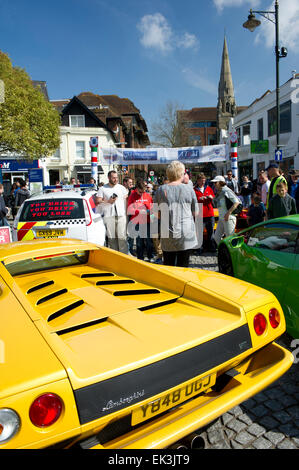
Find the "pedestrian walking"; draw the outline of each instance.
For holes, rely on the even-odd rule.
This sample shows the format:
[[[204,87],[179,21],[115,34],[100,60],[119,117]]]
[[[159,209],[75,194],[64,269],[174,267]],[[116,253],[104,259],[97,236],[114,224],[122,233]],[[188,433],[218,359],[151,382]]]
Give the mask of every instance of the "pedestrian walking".
[[[206,247],[207,251],[214,252],[216,251],[215,243],[213,238],[214,226],[215,223],[214,214],[213,202],[215,195],[211,187],[206,184],[206,177],[204,173],[200,173],[197,178],[196,184],[194,188],[198,203],[203,205],[202,207],[203,227],[206,231]],[[200,250],[201,254],[203,251],[203,246]]]
[[[215,183],[216,192],[215,201],[217,205],[219,216],[216,230],[214,234],[214,238],[215,242],[218,246],[223,235],[228,236],[234,233],[236,225],[236,216],[234,215],[234,211],[241,202],[234,192],[226,185],[226,181],[223,176],[219,175],[214,178],[211,182]]]
[[[20,181],[20,186],[16,193],[15,202],[16,211],[17,211],[24,201],[30,197],[30,192],[27,187],[26,181],[22,179]]]
[[[197,201],[195,193],[191,185],[183,183],[185,168],[184,164],[179,161],[173,161],[167,166],[166,173],[169,182],[160,186],[155,194],[154,202],[159,205],[159,210],[161,221],[161,245],[163,253],[163,261],[165,265],[188,267],[189,265],[190,250],[194,249],[198,247],[194,218],[197,205]]]
[[[100,187],[99,188],[95,200],[95,204],[99,207],[101,215],[102,214],[106,230],[108,241],[108,245],[110,248],[123,253],[128,254],[127,233],[126,199],[128,195],[128,190],[122,185],[118,183],[118,176],[116,171],[112,170],[108,174],[108,183]]]
[[[276,189],[277,193],[270,199],[269,206],[267,212],[268,219],[283,217],[289,215],[297,214],[296,203],[295,199],[288,194],[287,184],[283,181],[282,181],[276,185]]]
[[[229,170],[225,179],[226,185],[226,186],[230,189],[236,194],[240,193],[239,192],[239,188],[237,180],[235,179],[231,170]],[[211,181],[213,181],[212,179]]]
[[[132,236],[132,232],[135,232],[136,236],[136,244],[137,258],[143,260],[144,260],[144,252],[146,252],[149,263],[153,257],[153,245],[150,232],[150,220],[153,203],[151,195],[146,192],[146,185],[140,178],[136,183],[136,188],[131,193],[128,199],[128,207],[127,211],[129,218],[129,235]]]
[[[251,203],[252,187],[252,182],[250,181],[249,180],[248,176],[244,175],[242,179],[242,182],[240,190],[240,195],[243,201],[243,204],[244,208],[248,208],[249,207]]]

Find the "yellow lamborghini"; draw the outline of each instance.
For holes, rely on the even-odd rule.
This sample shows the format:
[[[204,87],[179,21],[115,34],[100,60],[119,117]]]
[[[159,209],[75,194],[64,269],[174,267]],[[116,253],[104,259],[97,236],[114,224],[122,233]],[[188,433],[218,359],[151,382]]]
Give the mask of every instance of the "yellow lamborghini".
[[[277,300],[270,292],[234,278],[210,271],[160,266],[143,262],[109,249],[78,240],[57,239],[28,241],[2,245],[0,249],[1,302],[0,353],[1,386],[0,395],[0,449],[55,448],[130,449],[167,448],[258,392],[280,377],[292,365],[293,355],[274,342],[285,330],[284,315]]]

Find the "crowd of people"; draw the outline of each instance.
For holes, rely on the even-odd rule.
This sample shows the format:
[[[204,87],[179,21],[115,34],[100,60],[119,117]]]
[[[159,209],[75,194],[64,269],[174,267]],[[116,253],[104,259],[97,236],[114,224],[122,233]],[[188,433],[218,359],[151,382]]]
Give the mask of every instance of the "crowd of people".
[[[182,162],[174,161],[167,166],[165,178],[160,184],[153,184],[140,178],[134,183],[131,177],[125,177],[121,185],[116,171],[110,171],[108,175],[108,183],[100,186],[96,198],[97,211],[102,214],[107,231],[107,243],[110,248],[135,256],[139,259],[174,266],[188,267],[190,254],[195,251],[199,254],[204,251],[215,252],[223,236],[229,236],[235,232],[237,216],[244,207],[247,211],[247,219],[250,226],[268,219],[297,213],[299,202],[299,171],[291,170],[287,182],[276,163],[270,164],[266,170],[261,170],[256,181],[251,182],[247,176],[243,176],[241,186],[234,177],[232,171],[228,171],[226,176],[218,175],[209,180],[201,172],[193,184]],[[198,238],[198,221],[204,231],[204,239]],[[218,212],[218,222],[215,230],[215,221],[214,210],[217,206]]]
[[[156,184],[138,177],[134,183],[132,177],[126,176],[120,185],[116,170],[109,171],[107,184],[99,183],[95,199],[96,211],[102,215],[106,229],[107,245],[113,249],[152,262],[175,266],[188,267],[190,254],[195,251],[200,255],[203,251],[215,252],[223,236],[227,237],[235,232],[238,214],[244,207],[247,211],[248,227],[265,220],[299,213],[299,171],[291,169],[287,180],[276,163],[270,164],[266,170],[260,170],[257,179],[251,182],[247,176],[243,176],[240,186],[230,169],[226,176],[218,175],[208,181],[204,173],[199,174],[195,182],[192,181],[182,162],[174,161],[167,166],[165,177]],[[0,226],[8,225],[7,217],[10,210],[13,217],[25,199],[30,196],[26,181],[21,179],[13,184],[11,191],[5,201],[3,197],[3,185],[0,183]],[[215,207],[218,211],[218,222],[215,230]],[[80,184],[78,180],[72,177],[71,184]],[[91,178],[90,183],[95,185],[95,180]]]

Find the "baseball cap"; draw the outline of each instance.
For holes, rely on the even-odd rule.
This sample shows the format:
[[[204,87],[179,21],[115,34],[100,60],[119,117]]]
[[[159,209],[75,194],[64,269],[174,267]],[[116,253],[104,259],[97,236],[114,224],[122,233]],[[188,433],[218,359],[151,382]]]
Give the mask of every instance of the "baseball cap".
[[[274,168],[278,169],[279,167],[279,165],[275,163],[271,163],[266,169],[266,171],[270,169],[270,168]]]
[[[215,178],[210,181],[212,182],[225,182],[225,178],[223,176],[219,175],[215,177],[213,177]]]
[[[291,175],[295,175],[298,176],[299,174],[299,170],[297,170],[293,169],[289,171],[290,176]]]

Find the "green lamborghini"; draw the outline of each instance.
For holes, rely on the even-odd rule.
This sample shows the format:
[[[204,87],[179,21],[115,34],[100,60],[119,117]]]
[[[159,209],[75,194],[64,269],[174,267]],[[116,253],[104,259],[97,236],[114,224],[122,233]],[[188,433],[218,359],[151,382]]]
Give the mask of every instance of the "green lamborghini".
[[[252,226],[222,240],[218,248],[218,263],[220,272],[241,279],[269,290],[277,297],[283,309],[285,315],[288,333],[295,338],[299,338],[299,214],[270,220]]]

